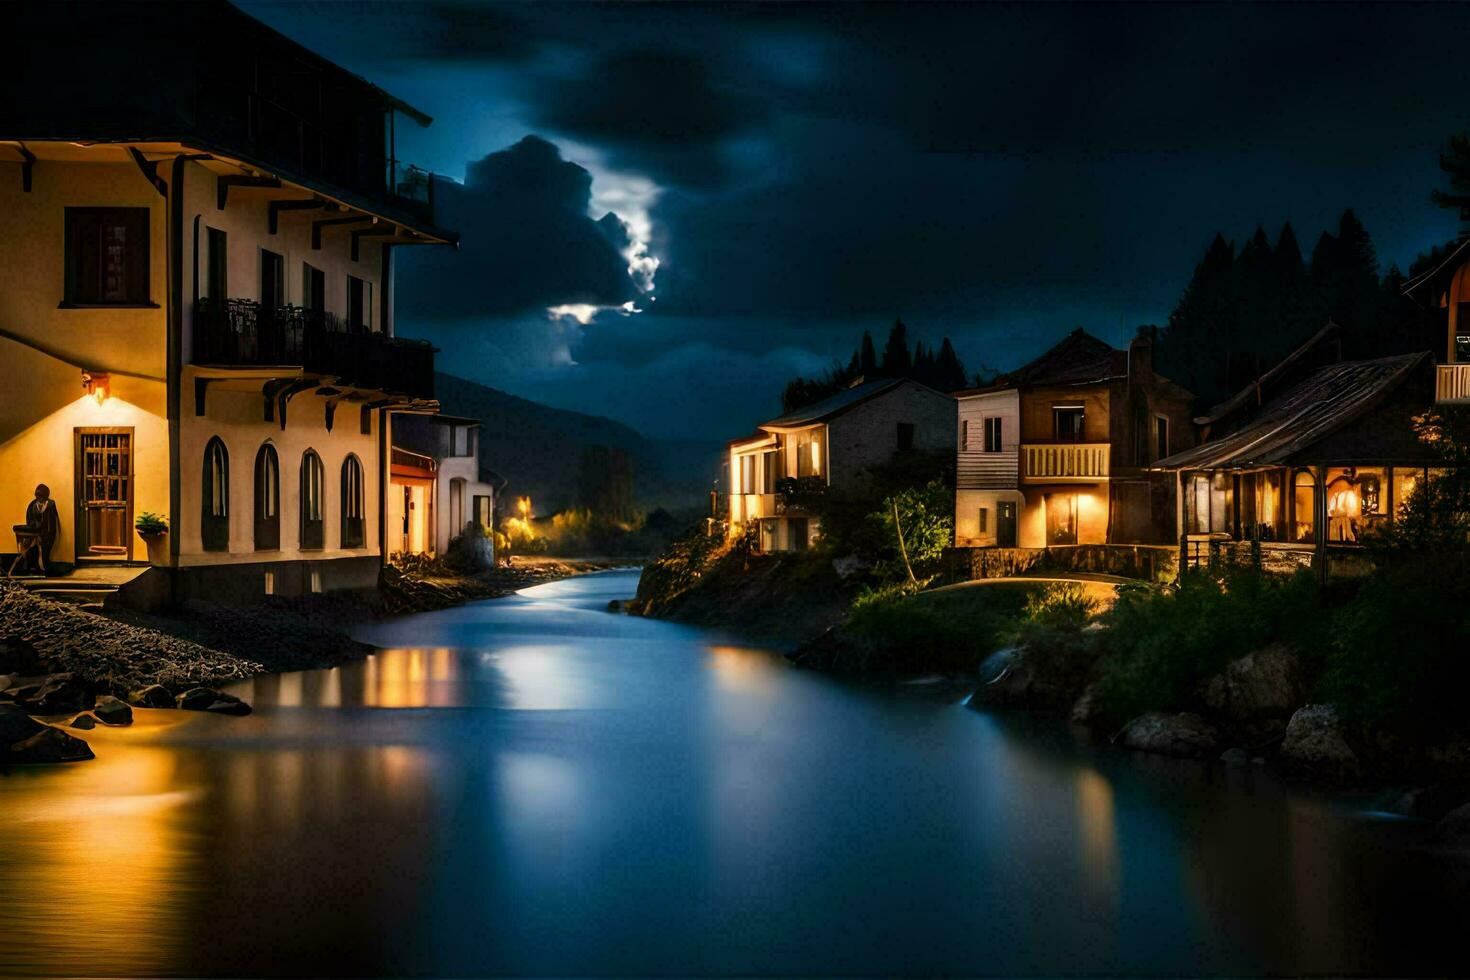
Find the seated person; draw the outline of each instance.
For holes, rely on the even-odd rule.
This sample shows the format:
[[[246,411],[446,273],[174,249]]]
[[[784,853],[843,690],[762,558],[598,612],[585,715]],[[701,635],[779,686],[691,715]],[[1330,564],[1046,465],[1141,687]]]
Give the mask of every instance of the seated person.
[[[40,538],[39,548],[31,551],[27,556],[26,568],[32,571],[43,572],[47,569],[51,550],[60,531],[59,518],[56,506],[50,498],[49,486],[40,483],[35,490],[35,497],[26,510],[25,523],[39,534]]]

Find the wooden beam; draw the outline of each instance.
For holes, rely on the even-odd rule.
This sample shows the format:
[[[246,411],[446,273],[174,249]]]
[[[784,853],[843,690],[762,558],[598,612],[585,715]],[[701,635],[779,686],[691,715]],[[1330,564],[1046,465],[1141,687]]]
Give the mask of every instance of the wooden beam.
[[[328,206],[328,202],[318,198],[306,200],[271,200],[268,205],[268,234],[277,235],[279,214],[283,211],[312,210],[320,209]]]
[[[351,224],[360,224],[366,222],[374,222],[378,219],[364,215],[350,216],[316,220],[312,222],[312,250],[321,250],[321,234],[325,228]]]
[[[286,430],[287,416],[287,407],[290,399],[300,392],[316,386],[318,381],[309,379],[293,381],[277,395],[277,405],[279,413],[279,424],[282,431]]]
[[[213,379],[205,377],[195,377],[195,412],[196,416],[204,416],[206,413],[206,399],[208,386]]]
[[[274,420],[274,404],[278,395],[293,383],[293,379],[273,379],[262,385],[262,393],[264,404],[263,421],[269,422]]]
[[[158,168],[160,161],[149,161],[134,146],[127,146],[128,153],[144,176],[154,187],[161,196],[167,198],[167,186],[165,182],[158,174]]]
[[[22,189],[26,194],[32,191],[33,166],[36,160],[36,156],[27,149],[23,143],[17,143],[16,147],[22,158]]]
[[[217,177],[216,183],[217,189],[217,210],[223,211],[226,207],[229,189],[235,187],[279,188],[282,182],[277,178],[258,176],[232,175],[222,175]]]
[[[398,233],[397,227],[390,224],[385,229],[376,227],[351,231],[350,255],[351,261],[355,262],[359,261],[359,243],[362,238],[369,237],[395,237]]]

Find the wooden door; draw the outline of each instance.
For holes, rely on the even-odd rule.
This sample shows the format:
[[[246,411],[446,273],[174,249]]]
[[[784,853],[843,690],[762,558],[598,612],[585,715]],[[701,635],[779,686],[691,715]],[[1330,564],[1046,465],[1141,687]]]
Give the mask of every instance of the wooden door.
[[[997,547],[1012,548],[1016,547],[1017,535],[1016,504],[1014,502],[1002,501],[997,503]]]
[[[76,516],[76,556],[79,560],[94,559],[130,560],[132,553],[133,485],[132,428],[80,428],[75,430]]]

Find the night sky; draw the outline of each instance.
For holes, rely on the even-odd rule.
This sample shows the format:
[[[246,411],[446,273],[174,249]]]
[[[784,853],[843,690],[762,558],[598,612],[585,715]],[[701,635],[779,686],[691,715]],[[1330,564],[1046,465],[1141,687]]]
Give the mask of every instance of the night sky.
[[[1448,134],[1470,127],[1462,70],[1470,44],[1470,8],[1291,6],[782,6],[244,3],[245,10],[436,117],[429,130],[399,123],[399,156],[466,183],[443,194],[445,221],[463,234],[460,255],[406,248],[399,267],[398,332],[438,342],[442,369],[547,403],[614,417],[653,437],[726,439],[775,413],[784,381],[848,355],[865,327],[881,342],[896,314],[929,343],[949,334],[969,367],[1011,368],[1078,325],[1120,344],[1142,323],[1163,323],[1213,232],[1242,241],[1262,222],[1271,237],[1290,219],[1305,250],[1351,206],[1372,232],[1385,269],[1453,236],[1456,221],[1427,201],[1440,179],[1435,152]]]

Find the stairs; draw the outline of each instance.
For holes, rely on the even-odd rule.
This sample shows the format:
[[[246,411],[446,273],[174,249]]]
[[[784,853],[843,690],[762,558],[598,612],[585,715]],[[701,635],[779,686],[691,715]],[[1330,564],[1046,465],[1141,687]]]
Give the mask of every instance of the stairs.
[[[70,603],[94,611],[99,611],[107,607],[109,600],[120,593],[120,585],[94,581],[57,579],[20,580],[22,585],[30,592],[58,601]]]

